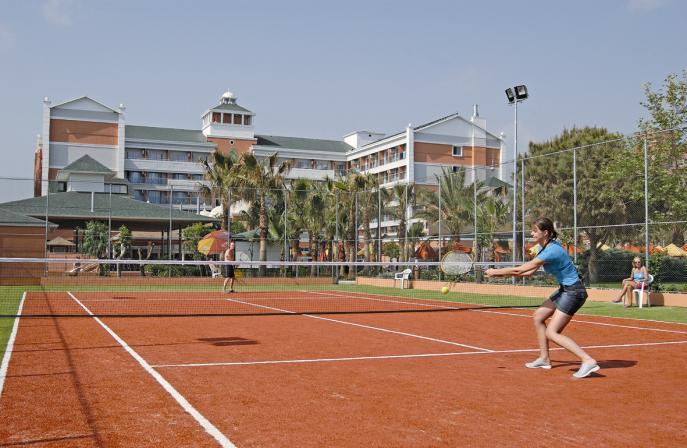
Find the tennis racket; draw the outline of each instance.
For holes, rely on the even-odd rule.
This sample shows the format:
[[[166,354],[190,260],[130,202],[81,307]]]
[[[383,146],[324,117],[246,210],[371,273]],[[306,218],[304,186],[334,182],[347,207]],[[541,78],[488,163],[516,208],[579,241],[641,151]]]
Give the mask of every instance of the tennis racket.
[[[451,251],[443,256],[440,265],[442,272],[454,278],[448,282],[445,287],[450,288],[457,280],[459,276],[466,274],[472,270],[473,266],[473,262],[470,256],[463,252],[459,251]]]

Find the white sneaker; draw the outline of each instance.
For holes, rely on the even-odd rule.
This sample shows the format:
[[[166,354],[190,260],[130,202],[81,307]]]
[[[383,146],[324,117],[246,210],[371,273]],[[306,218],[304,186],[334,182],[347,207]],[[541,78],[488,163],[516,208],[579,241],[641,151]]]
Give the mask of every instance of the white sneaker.
[[[547,369],[551,369],[551,367],[550,363],[544,361],[539,358],[537,358],[537,359],[531,362],[525,364],[526,367],[531,369],[538,368]]]
[[[583,378],[588,376],[592,373],[597,371],[600,370],[600,366],[598,364],[594,363],[595,364],[582,364],[578,371],[573,374],[573,377],[578,378]]]

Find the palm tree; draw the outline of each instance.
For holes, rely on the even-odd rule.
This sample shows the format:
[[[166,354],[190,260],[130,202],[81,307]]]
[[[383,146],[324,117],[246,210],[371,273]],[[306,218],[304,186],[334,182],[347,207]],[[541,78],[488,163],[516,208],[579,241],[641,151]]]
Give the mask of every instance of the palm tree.
[[[308,234],[309,246],[309,250],[313,261],[319,260],[319,243],[320,235],[325,227],[327,207],[327,199],[330,193],[326,182],[315,182],[304,179],[298,179],[291,184],[294,205],[297,206],[293,208],[295,216],[294,222]],[[311,266],[311,275],[315,276],[317,272],[315,265]]]
[[[417,244],[421,238],[425,235],[424,225],[419,222],[415,222],[410,226],[408,230],[409,246],[409,255],[414,256],[417,248]]]
[[[347,261],[352,262],[356,261],[357,249],[355,242],[357,241],[356,235],[358,230],[357,214],[359,204],[358,193],[365,189],[366,181],[364,176],[358,173],[351,173],[334,181],[333,186],[338,195],[339,210],[344,212],[339,214],[339,221],[343,231],[344,245]],[[343,270],[352,276],[351,272],[346,268]]]
[[[223,208],[221,224],[221,229],[226,230],[232,201],[231,190],[240,184],[240,177],[238,159],[238,155],[234,149],[227,156],[217,151],[213,153],[213,161],[201,160],[200,163],[204,170],[204,177],[208,182],[209,185],[203,184],[199,184],[199,191],[201,195],[207,198],[218,198]]]
[[[415,205],[415,191],[414,184],[396,184],[389,190],[382,190],[382,202],[387,204],[393,201],[396,205],[387,206],[385,210],[395,220],[399,222],[398,229],[398,235],[399,241],[403,240],[400,257],[400,261],[406,261],[408,254],[407,225],[409,219],[408,214],[409,208]]]
[[[284,188],[284,179],[290,169],[290,162],[286,161],[278,164],[278,158],[276,153],[260,160],[250,153],[243,153],[240,158],[241,197],[247,200],[256,200],[259,204],[259,233],[260,239],[259,260],[263,262],[267,261],[267,244],[269,220],[267,211],[269,199],[276,191]],[[266,265],[260,265],[260,275],[266,275]]]
[[[436,192],[423,191],[420,195],[420,209],[417,213],[418,217],[425,219],[429,224],[436,225],[441,220],[442,229],[447,229],[450,238],[460,242],[460,236],[465,225],[474,222],[474,184],[465,185],[466,172],[464,168],[460,167],[457,172],[452,172],[443,167],[441,176],[435,176],[439,184],[438,196]]]
[[[377,210],[378,204],[378,198],[375,190],[379,187],[377,175],[372,173],[361,174],[363,184],[362,189],[358,194],[358,207],[360,211],[363,230],[364,260],[370,262],[370,244],[372,239],[371,234],[371,218]]]
[[[494,244],[494,234],[500,230],[503,230],[503,225],[509,221],[510,213],[509,203],[502,198],[504,197],[488,194],[483,196],[479,202],[478,215],[478,229],[479,227],[478,239],[480,247],[487,247],[489,251],[488,257],[489,261],[495,261]]]

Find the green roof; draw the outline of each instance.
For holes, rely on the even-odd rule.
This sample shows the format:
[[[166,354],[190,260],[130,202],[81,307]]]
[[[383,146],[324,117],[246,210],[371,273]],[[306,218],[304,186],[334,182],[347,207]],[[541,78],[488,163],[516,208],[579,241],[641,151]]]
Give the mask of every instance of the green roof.
[[[125,135],[126,139],[157,140],[164,141],[173,141],[195,143],[208,143],[205,135],[199,130],[194,130],[170,128],[125,125]]]
[[[80,158],[65,167],[61,169],[61,171],[78,172],[96,173],[109,174],[114,173],[109,169],[88,155],[85,155]]]
[[[504,187],[510,190],[511,186],[512,185],[508,183],[501,180],[496,177],[490,177],[485,181],[483,185],[486,187],[493,188],[500,188]]]
[[[0,208],[0,225],[9,226],[45,226],[45,221],[19,213],[5,209]],[[47,223],[51,226],[55,226],[53,223]]]
[[[124,220],[156,222],[170,219],[170,205],[157,205],[135,200],[128,196],[119,194],[99,193],[94,194],[93,212],[91,212],[91,192],[65,192],[50,194],[48,215],[49,219],[65,218],[80,219],[105,219]],[[1,209],[30,216],[41,217],[46,216],[46,196],[32,198],[0,204]],[[172,208],[171,216],[173,221],[202,222],[215,222],[213,218],[182,211]],[[113,212],[109,213],[110,199]]]
[[[252,114],[253,112],[240,106],[236,104],[220,104],[210,109],[213,110],[231,111],[242,112],[246,112]]]
[[[256,135],[257,141],[256,146],[274,147],[276,149],[282,148],[308,150],[309,151],[321,151],[341,153],[345,153],[355,148],[342,141],[336,140],[328,140],[292,137],[261,135]]]

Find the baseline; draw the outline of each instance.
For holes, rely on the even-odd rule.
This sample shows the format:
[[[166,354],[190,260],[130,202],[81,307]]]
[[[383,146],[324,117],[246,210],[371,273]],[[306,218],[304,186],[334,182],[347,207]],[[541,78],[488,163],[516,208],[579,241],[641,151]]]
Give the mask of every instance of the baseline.
[[[234,366],[250,365],[273,364],[291,364],[366,360],[402,359],[415,358],[444,357],[470,355],[488,355],[533,352],[538,352],[540,348],[530,348],[526,349],[493,350],[488,352],[484,351],[460,352],[434,353],[399,355],[369,356],[334,358],[321,358],[286,360],[277,360],[230,362],[206,363],[174,364],[170,364],[152,365],[153,368],[197,367]],[[620,344],[583,346],[584,349],[596,349],[621,348],[651,346],[687,344],[687,340],[681,341],[656,342],[648,343]],[[561,347],[553,347],[549,351],[562,351],[566,349]]]
[[[687,331],[665,329],[649,327],[643,327],[610,323],[585,320],[580,320],[573,318],[571,322],[619,328],[632,329],[638,330],[670,333],[679,334],[687,334]],[[530,315],[511,313],[501,311],[483,310],[469,310],[467,311],[493,314],[504,315],[531,319]],[[596,317],[606,318],[606,316],[598,316]],[[666,322],[666,324],[671,324],[670,322]]]

